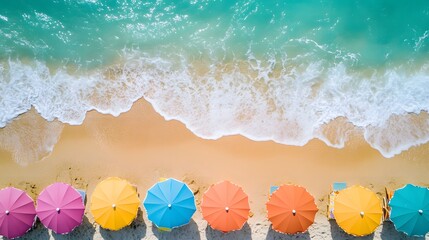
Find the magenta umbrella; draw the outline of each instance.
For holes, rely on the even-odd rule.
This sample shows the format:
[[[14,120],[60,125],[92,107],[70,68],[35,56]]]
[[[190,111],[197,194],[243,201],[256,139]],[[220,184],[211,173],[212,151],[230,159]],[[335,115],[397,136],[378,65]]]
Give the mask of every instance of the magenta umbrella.
[[[12,187],[8,187],[0,190],[0,235],[4,236],[8,238],[15,238],[19,237],[23,235],[30,230],[34,223],[36,218],[36,213],[34,205],[33,199],[27,195],[24,191]]]
[[[78,191],[68,184],[62,183],[54,183],[43,190],[39,195],[37,199],[37,204],[36,211],[39,218],[43,225],[58,234],[67,234],[82,223],[85,207],[81,196]]]

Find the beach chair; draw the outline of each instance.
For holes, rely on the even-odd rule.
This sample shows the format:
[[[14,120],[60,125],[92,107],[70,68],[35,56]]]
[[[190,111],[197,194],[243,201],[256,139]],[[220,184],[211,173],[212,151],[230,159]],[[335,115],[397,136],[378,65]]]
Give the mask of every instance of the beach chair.
[[[332,184],[330,193],[328,196],[327,215],[328,220],[336,219],[335,218],[333,213],[334,209],[334,203],[336,195],[342,190],[346,188],[347,188],[347,184],[344,182],[336,182]]]
[[[388,189],[389,188],[385,187],[385,195],[382,200],[383,200],[382,204],[384,205],[382,206],[383,212],[383,221],[390,221],[390,209],[389,202],[393,195],[393,191]]]
[[[82,189],[76,189],[79,194],[81,195],[83,203],[84,203],[85,206],[87,201],[86,195],[86,191]]]
[[[274,192],[280,187],[278,186],[270,186],[270,192],[269,193],[270,195]]]
[[[163,232],[171,232],[172,230],[172,229],[164,227],[159,227],[155,225],[156,226],[158,231]]]

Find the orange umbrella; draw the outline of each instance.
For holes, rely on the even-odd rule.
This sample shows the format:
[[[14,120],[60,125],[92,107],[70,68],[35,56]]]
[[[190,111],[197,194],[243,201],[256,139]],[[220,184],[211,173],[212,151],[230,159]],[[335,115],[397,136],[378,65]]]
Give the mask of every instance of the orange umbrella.
[[[266,205],[269,220],[271,221],[273,229],[280,232],[290,234],[294,234],[306,231],[310,225],[314,222],[315,214],[317,213],[318,209],[315,203],[314,197],[307,192],[305,188],[293,185],[283,185],[276,190],[271,196]]]
[[[210,187],[205,193],[202,200],[201,205],[202,214],[204,218],[212,228],[224,232],[228,232],[241,229],[247,220],[249,216],[250,207],[249,206],[248,197],[240,187],[228,181],[224,181]]]

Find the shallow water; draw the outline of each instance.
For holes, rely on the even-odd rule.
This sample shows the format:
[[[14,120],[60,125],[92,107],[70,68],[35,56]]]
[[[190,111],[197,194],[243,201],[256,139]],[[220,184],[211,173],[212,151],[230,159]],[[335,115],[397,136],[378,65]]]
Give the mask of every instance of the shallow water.
[[[319,138],[331,146],[342,148],[351,133],[357,131],[374,147],[386,157],[391,157],[409,148],[429,141],[429,118],[426,113],[429,109],[429,44],[429,2],[421,0],[410,4],[406,1],[340,1],[332,2],[320,0],[254,1],[250,0],[238,1],[216,0],[166,1],[53,1],[32,2],[22,0],[18,1],[3,1],[0,13],[0,127],[4,127],[18,115],[27,111],[33,106],[43,118],[73,124],[82,124],[87,111],[94,110],[116,116],[128,110],[137,99],[144,97],[167,119],[178,119],[199,137],[214,139],[227,135],[240,134],[255,140],[269,140],[292,145],[303,145],[313,138]]]

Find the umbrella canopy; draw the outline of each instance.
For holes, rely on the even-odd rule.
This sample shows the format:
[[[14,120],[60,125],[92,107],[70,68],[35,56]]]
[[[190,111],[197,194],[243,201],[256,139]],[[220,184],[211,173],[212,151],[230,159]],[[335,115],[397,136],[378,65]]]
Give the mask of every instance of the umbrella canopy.
[[[8,238],[15,238],[19,237],[23,235],[30,230],[34,223],[36,218],[36,213],[34,203],[32,199],[23,191],[12,187],[8,187],[0,190],[0,235],[4,236]]]
[[[96,222],[103,228],[116,231],[130,224],[136,218],[140,202],[136,188],[127,181],[123,179],[115,177],[111,177],[104,180],[97,185],[91,197],[90,210]]]
[[[391,209],[390,218],[396,229],[410,236],[425,236],[425,234],[429,232],[429,189],[409,184],[408,184],[402,188],[395,191],[392,198],[389,203]]]
[[[275,192],[274,191],[266,205],[269,220],[271,221],[273,229],[279,232],[290,234],[294,234],[306,231],[311,224],[313,224],[315,216],[318,210],[313,196],[309,193],[308,193],[304,187],[293,185],[282,185]]]
[[[241,229],[249,217],[250,208],[247,194],[242,189],[242,188],[228,181],[224,181],[217,184],[213,185],[204,193],[201,204],[201,208],[203,217],[212,228],[224,232],[228,232]]]
[[[166,230],[168,230],[188,224],[196,210],[194,194],[186,184],[173,178],[170,178],[166,180],[158,182],[148,190],[146,197],[143,203],[144,207],[147,211],[148,217],[157,227]]]
[[[357,236],[364,236],[373,233],[380,224],[382,219],[382,205],[380,200],[376,194],[370,190],[361,186],[353,186],[342,190],[341,190],[335,198],[334,203],[334,215],[338,224],[346,233]]]
[[[81,196],[78,191],[68,184],[62,183],[54,183],[43,190],[39,195],[37,199],[37,205],[36,209],[37,215],[44,226],[58,234],[65,234],[70,232],[82,223],[85,207]]]

